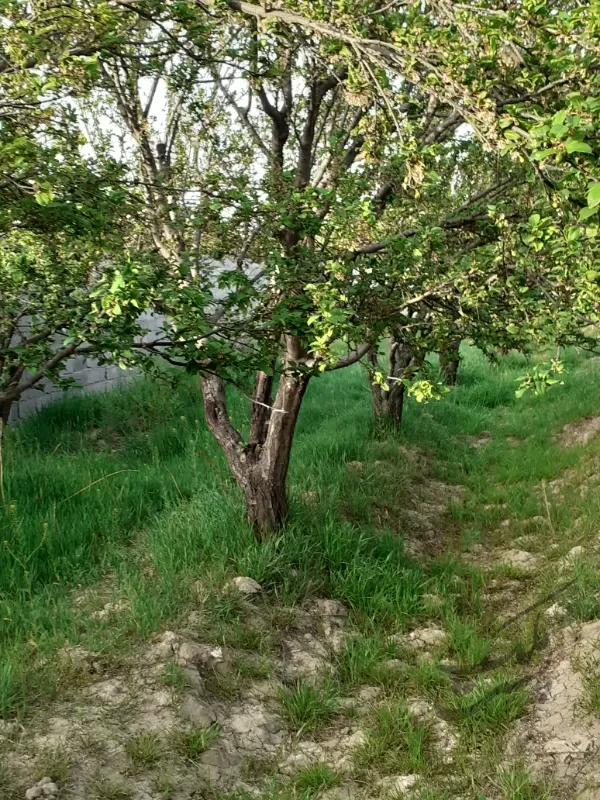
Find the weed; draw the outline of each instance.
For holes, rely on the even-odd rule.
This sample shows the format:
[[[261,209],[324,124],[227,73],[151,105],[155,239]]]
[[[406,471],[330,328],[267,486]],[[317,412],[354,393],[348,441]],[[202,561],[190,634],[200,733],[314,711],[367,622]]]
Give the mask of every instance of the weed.
[[[160,776],[155,783],[156,789],[160,794],[163,800],[171,800],[175,791],[175,787],[174,783],[169,775],[165,774]]]
[[[125,745],[125,751],[135,766],[139,768],[146,767],[153,767],[160,761],[162,754],[162,746],[160,738],[155,732],[147,731],[149,732],[141,732],[132,737]]]
[[[518,765],[501,771],[497,784],[502,794],[503,800],[552,800],[553,795],[552,790],[552,785],[543,780],[536,780],[526,771],[522,765]]]
[[[571,616],[582,621],[589,621],[600,617],[600,578],[597,565],[579,560],[574,565],[573,572],[574,586],[567,592],[566,607]]]
[[[93,790],[93,795],[96,800],[131,800],[132,794],[130,790],[125,787],[122,783],[108,779],[100,779],[95,784]]]
[[[366,741],[355,753],[355,763],[359,772],[375,768],[379,771],[388,774],[416,771],[423,771],[426,761],[429,732],[427,727],[415,721],[402,700],[398,699],[391,703],[376,709],[366,733]]]
[[[422,664],[407,666],[405,670],[404,677],[405,683],[408,687],[424,693],[430,696],[436,697],[448,691],[451,685],[451,679],[449,674],[441,669],[435,662],[427,663]]]
[[[593,664],[581,664],[579,668],[583,675],[584,691],[585,689],[583,704],[588,710],[598,718],[600,718],[600,674]]]
[[[54,781],[61,783],[66,783],[70,776],[72,771],[72,755],[65,746],[59,745],[58,746],[41,750],[36,757],[36,776],[38,780],[44,777],[50,777]]]
[[[277,762],[270,758],[256,756],[252,756],[245,759],[243,767],[243,773],[245,777],[255,780],[259,779],[271,774],[277,770]]]
[[[202,754],[211,748],[219,733],[219,729],[217,725],[212,725],[209,727],[194,727],[185,731],[176,731],[174,734],[174,744],[175,748],[181,755],[189,760],[194,761],[198,759]]]
[[[298,681],[293,688],[282,688],[279,692],[279,699],[284,713],[296,733],[300,735],[304,732],[313,732],[328,722],[334,715],[338,708],[339,691],[333,683],[325,682],[321,687],[315,687],[304,681]]]
[[[521,716],[524,711],[529,695],[526,690],[520,687],[520,681],[499,675],[489,682],[481,678],[472,690],[465,695],[459,696],[454,696],[453,701],[457,720],[466,732],[476,736],[487,733],[504,731],[511,722]]]
[[[307,790],[312,794],[341,784],[342,780],[341,776],[326,763],[317,763],[297,771],[294,777],[294,784],[297,789],[302,790]]]
[[[261,658],[256,660],[240,657],[234,661],[233,669],[238,679],[247,680],[265,680],[271,677],[271,668],[267,658]]]
[[[165,684],[180,693],[184,691],[188,686],[188,682],[186,678],[184,670],[173,660],[169,660],[164,667],[164,680]]]
[[[471,622],[462,620],[454,615],[447,623],[448,630],[450,637],[450,647],[463,664],[470,666],[474,666],[482,664],[488,656],[491,645],[490,641],[478,634],[475,627]]]
[[[351,637],[346,640],[343,648],[336,658],[337,678],[343,686],[350,688],[365,683],[376,681],[380,675],[382,663],[395,655],[395,645],[386,641],[383,637],[376,635],[371,636]]]

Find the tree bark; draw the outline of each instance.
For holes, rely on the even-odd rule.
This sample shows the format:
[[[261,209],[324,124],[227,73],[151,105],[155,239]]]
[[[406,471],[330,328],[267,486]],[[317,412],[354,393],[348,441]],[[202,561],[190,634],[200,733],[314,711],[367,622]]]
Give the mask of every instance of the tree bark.
[[[285,372],[280,378],[274,401],[270,403],[273,378],[263,373],[258,373],[254,392],[249,441],[245,443],[232,425],[227,412],[224,383],[215,375],[203,375],[202,388],[207,424],[224,451],[230,469],[244,496],[246,517],[253,527],[255,534],[259,540],[280,527],[285,522],[288,510],[286,484],[296,423],[309,378]]]
[[[451,386],[455,386],[457,382],[457,378],[460,361],[459,349],[461,340],[455,339],[448,343],[446,347],[440,351],[440,369],[447,385]]]
[[[12,405],[12,399],[8,400],[2,401],[0,403],[0,420],[5,428],[8,424],[8,422]]]
[[[377,422],[387,422],[395,428],[399,428],[402,421],[405,393],[405,386],[402,380],[408,368],[414,360],[414,354],[408,346],[392,338],[390,346],[388,373],[385,377],[390,389],[385,389],[374,381],[374,373],[378,366],[378,358],[376,349],[372,348],[369,352],[369,359],[371,366],[369,374],[372,393],[372,405],[374,417]]]

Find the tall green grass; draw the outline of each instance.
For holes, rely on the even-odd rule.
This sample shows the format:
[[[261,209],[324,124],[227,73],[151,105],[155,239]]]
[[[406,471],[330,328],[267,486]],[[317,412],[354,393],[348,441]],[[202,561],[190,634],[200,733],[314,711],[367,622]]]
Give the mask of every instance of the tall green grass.
[[[64,643],[80,643],[104,653],[117,652],[132,635],[144,636],[182,615],[194,601],[193,584],[198,579],[215,588],[233,574],[252,575],[278,603],[292,604],[315,592],[342,598],[368,632],[399,629],[424,615],[422,593],[436,591],[445,597],[445,614],[476,615],[481,582],[476,572],[445,558],[425,565],[408,558],[402,548],[403,510],[413,480],[423,478],[403,448],[417,446],[427,454],[433,476],[466,485],[471,491],[464,509],[455,513],[457,524],[474,538],[483,537],[489,521],[481,507],[503,496],[521,513],[530,513],[532,485],[576,461],[578,453],[551,446],[552,432],[570,420],[599,410],[600,368],[572,354],[565,385],[543,397],[514,400],[515,379],[524,369],[522,360],[511,356],[493,367],[474,348],[465,348],[459,386],[443,400],[423,407],[409,400],[403,430],[382,442],[373,435],[368,386],[362,368],[344,370],[312,381],[300,416],[290,472],[290,520],[283,533],[259,545],[244,522],[241,499],[219,449],[204,424],[201,401],[195,380],[185,376],[171,385],[143,380],[110,394],[68,399],[51,407],[8,433],[5,451],[5,505],[0,510],[0,715],[18,712],[38,696],[40,684],[46,697],[59,685],[60,675],[49,667],[40,683],[40,666]],[[110,621],[92,620],[89,610],[115,595],[128,599],[132,611]],[[242,425],[247,413],[246,400],[232,394],[234,418]],[[493,436],[486,448],[474,449],[467,439],[488,430]],[[518,456],[506,443],[507,435],[527,439]],[[383,527],[377,509],[385,502],[394,522]],[[346,468],[350,460],[365,463],[362,472]]]

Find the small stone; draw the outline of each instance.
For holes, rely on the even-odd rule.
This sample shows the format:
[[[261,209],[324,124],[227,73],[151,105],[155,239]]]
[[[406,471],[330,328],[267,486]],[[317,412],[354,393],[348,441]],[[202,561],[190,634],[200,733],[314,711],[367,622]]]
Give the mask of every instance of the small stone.
[[[418,775],[401,775],[397,776],[388,776],[377,780],[375,785],[393,797],[400,796],[402,795],[412,788],[418,779]]]
[[[43,787],[49,784],[53,784],[53,781],[51,777],[45,776],[47,777],[44,777],[39,781],[37,785],[41,787]]]
[[[351,461],[347,463],[348,469],[349,469],[356,472],[362,471],[364,466],[363,462],[359,461]]]
[[[151,647],[151,656],[158,661],[166,660],[173,656],[174,650],[179,641],[179,637],[173,631],[165,631],[160,641]]]
[[[580,545],[572,548],[567,554],[560,562],[562,567],[566,567],[571,565],[575,563],[585,552],[585,548]]]
[[[550,619],[559,619],[565,617],[567,613],[566,609],[558,603],[554,604],[545,610],[545,616]]]
[[[184,698],[180,711],[182,717],[198,727],[204,728],[209,727],[217,722],[217,716],[214,710],[208,705],[196,699],[195,697],[189,695]]]
[[[256,581],[249,577],[239,576],[233,579],[232,584],[239,592],[241,594],[245,596],[250,596],[258,594],[262,591],[261,585]]]
[[[406,642],[411,645],[418,648],[435,647],[445,644],[447,638],[447,634],[443,629],[435,627],[417,629],[408,634],[406,638]]]
[[[348,611],[344,604],[339,601],[331,599],[317,599],[315,602],[315,611],[321,616],[345,619],[348,615]]]
[[[26,800],[35,800],[43,795],[43,791],[42,787],[36,786],[26,791],[25,798],[26,796]]]
[[[58,795],[59,788],[54,782],[50,782],[43,786],[43,795],[47,797],[54,797]]]
[[[409,712],[417,721],[422,722],[429,720],[434,716],[434,710],[432,704],[423,700],[416,700],[410,703],[407,706]]]
[[[511,566],[517,567],[527,571],[535,569],[537,565],[537,559],[531,552],[513,549],[502,551],[501,560]]]

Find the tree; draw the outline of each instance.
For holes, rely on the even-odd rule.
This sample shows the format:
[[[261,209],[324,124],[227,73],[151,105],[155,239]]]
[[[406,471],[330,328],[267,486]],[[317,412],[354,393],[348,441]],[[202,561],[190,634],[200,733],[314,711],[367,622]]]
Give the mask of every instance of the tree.
[[[485,149],[503,148],[533,178],[547,183],[532,154],[533,133],[521,144],[518,122],[551,115],[580,77],[593,80],[593,59],[568,38],[589,30],[585,17],[565,3],[551,8],[526,1],[517,7],[378,4],[369,0],[306,6],[290,1],[273,8],[240,0],[120,3],[114,7],[93,1],[75,3],[76,19],[57,35],[60,53],[87,55],[92,87],[85,109],[120,121],[127,182],[143,199],[144,224],[133,228],[142,249],[152,245],[163,264],[159,279],[147,279],[148,298],[169,316],[164,336],[151,349],[172,362],[200,372],[208,424],[222,446],[246,500],[247,515],[260,534],[279,525],[286,514],[285,484],[295,424],[311,376],[355,363],[389,332],[401,343],[421,326],[423,342],[441,345],[452,326],[477,329],[483,339],[498,338],[509,299],[515,312],[527,307],[533,330],[514,324],[517,338],[545,331],[555,303],[564,303],[572,275],[576,293],[582,288],[580,271],[575,276],[563,260],[559,285],[549,291],[547,277],[531,269],[531,254],[517,243],[524,224],[500,212],[451,206],[432,216],[420,193],[429,161],[443,158],[444,146],[464,124]],[[252,407],[246,439],[229,418],[225,384],[251,385]],[[104,302],[116,311],[135,298],[135,281],[122,280],[110,286]],[[560,224],[550,225],[553,197],[543,197],[539,223],[560,235]],[[33,61],[61,62],[57,51],[45,52],[40,35]],[[225,272],[213,260],[235,255],[236,267]],[[466,253],[447,236],[464,231]],[[499,180],[481,187],[489,204]],[[503,231],[493,244],[484,238],[488,227]],[[451,197],[449,173],[442,173],[443,196]],[[84,10],[93,22],[90,35],[84,30]],[[408,209],[408,227],[399,224],[401,212]],[[23,15],[31,13],[26,3],[15,4]],[[584,173],[575,156],[576,180]],[[495,334],[484,336],[484,318]]]

